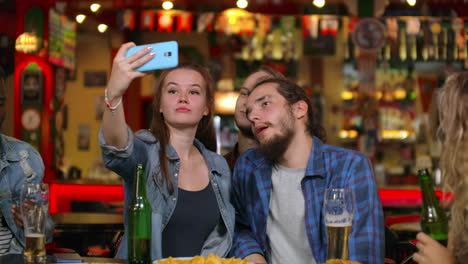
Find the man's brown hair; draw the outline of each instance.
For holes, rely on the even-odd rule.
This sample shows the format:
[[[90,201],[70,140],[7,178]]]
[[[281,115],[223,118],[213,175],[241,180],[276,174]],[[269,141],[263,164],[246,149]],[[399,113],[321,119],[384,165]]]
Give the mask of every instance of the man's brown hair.
[[[271,83],[277,84],[276,88],[278,92],[284,97],[290,106],[294,104],[299,101],[303,101],[307,104],[308,108],[307,115],[307,131],[311,136],[315,136],[325,142],[326,140],[326,134],[325,130],[315,116],[315,113],[313,105],[311,101],[307,96],[303,88],[302,88],[293,82],[285,79],[272,78],[274,79],[265,79],[257,83],[253,88],[251,92],[259,86],[264,84]]]

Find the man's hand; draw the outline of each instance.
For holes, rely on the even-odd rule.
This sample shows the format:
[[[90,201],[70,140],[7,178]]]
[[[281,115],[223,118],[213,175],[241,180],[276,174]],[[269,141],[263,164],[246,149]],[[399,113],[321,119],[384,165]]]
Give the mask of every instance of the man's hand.
[[[416,245],[419,251],[413,255],[413,260],[420,264],[435,264],[439,263],[450,264],[455,264],[455,259],[451,251],[447,248],[442,245],[441,244],[424,233],[420,232],[416,237],[419,241]]]
[[[249,255],[244,258],[245,260],[258,264],[265,264],[267,263],[265,259],[261,254],[255,253],[250,255]]]
[[[18,226],[22,228],[23,226],[23,219],[20,210],[17,205],[12,205],[11,210],[11,212],[13,216],[15,222]]]

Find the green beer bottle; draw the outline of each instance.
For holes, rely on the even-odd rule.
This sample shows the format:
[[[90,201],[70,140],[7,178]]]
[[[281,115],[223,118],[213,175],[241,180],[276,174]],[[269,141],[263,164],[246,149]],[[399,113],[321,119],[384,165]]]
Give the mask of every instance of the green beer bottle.
[[[423,200],[421,216],[421,225],[422,231],[445,246],[447,246],[448,232],[448,222],[447,217],[443,209],[440,207],[439,202],[434,192],[432,181],[431,177],[427,169],[418,170],[418,176]]]
[[[131,264],[147,264],[151,262],[150,255],[151,225],[151,208],[146,195],[146,179],[144,170],[142,164],[137,164],[136,169],[136,178],[134,188],[134,195],[129,207],[128,216],[129,221],[128,224],[128,262]]]

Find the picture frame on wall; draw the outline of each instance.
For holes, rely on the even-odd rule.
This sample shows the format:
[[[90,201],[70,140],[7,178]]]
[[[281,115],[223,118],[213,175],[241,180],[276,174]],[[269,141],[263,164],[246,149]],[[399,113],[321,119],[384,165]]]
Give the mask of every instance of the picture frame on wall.
[[[107,83],[107,72],[105,71],[87,71],[85,72],[84,73],[84,86],[87,87],[101,87],[106,85]]]
[[[104,95],[96,95],[94,96],[95,114],[95,120],[100,121],[102,121],[104,110],[105,110]]]
[[[41,105],[43,97],[43,74],[41,70],[24,70],[21,74],[21,104],[36,105]]]
[[[78,150],[83,151],[88,151],[90,146],[90,138],[91,130],[89,125],[85,124],[79,124],[78,127],[78,135],[77,142]]]

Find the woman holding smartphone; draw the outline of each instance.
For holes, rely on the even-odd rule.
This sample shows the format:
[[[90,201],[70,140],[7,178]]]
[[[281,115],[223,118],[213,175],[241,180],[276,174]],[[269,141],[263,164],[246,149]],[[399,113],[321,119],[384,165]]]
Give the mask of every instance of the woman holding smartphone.
[[[155,88],[153,106],[153,119],[149,130],[142,130],[134,134],[127,125],[121,100],[131,81],[146,74],[134,70],[156,56],[158,50],[144,49],[126,58],[125,53],[135,43],[126,43],[119,49],[114,60],[111,74],[106,90],[107,109],[104,113],[102,127],[99,133],[99,139],[106,167],[120,175],[123,179],[125,196],[126,213],[135,179],[135,166],[139,163],[144,164],[146,176],[147,196],[152,208],[152,223],[151,256],[152,260],[168,257],[187,257],[197,255],[207,256],[210,252],[224,258],[231,248],[234,226],[234,210],[229,201],[230,179],[230,171],[225,159],[213,152],[216,146],[213,118],[214,83],[209,73],[205,68],[192,64],[186,64],[164,71],[159,77]],[[117,254],[117,258],[127,258],[127,236],[125,233]],[[127,218],[125,213],[125,227],[127,228]]]

